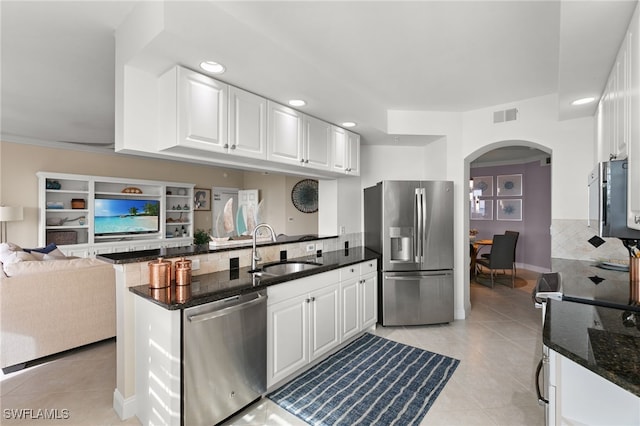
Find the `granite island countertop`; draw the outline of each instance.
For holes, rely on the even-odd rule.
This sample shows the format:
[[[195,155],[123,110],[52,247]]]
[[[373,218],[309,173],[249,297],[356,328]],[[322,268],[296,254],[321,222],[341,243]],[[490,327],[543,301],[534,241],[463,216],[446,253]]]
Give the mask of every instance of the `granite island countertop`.
[[[253,291],[273,285],[290,281],[320,273],[379,258],[378,254],[363,247],[357,247],[335,251],[324,252],[321,257],[311,256],[287,259],[287,261],[309,261],[322,264],[315,268],[281,276],[257,277],[250,273],[251,267],[246,267],[193,276],[191,284],[187,286],[176,286],[173,282],[171,287],[160,289],[151,289],[148,284],[128,288],[131,292],[169,310],[179,310]]]
[[[543,332],[543,343],[553,350],[593,372],[640,397],[640,313],[637,306],[629,305],[629,273],[625,272],[608,270],[597,267],[598,262],[561,259],[552,259],[552,271],[562,274],[563,300],[549,299]]]
[[[123,264],[145,262],[155,260],[159,257],[167,258],[184,257],[224,251],[232,251],[252,247],[252,240],[248,237],[243,245],[236,245],[228,247],[210,248],[209,245],[197,246],[193,245],[177,247],[142,250],[128,252],[108,253],[97,255],[96,258],[112,264]],[[262,247],[307,241],[316,241],[328,239],[335,239],[336,236],[301,235],[299,236],[279,236],[275,242],[269,241],[258,241],[256,245]]]

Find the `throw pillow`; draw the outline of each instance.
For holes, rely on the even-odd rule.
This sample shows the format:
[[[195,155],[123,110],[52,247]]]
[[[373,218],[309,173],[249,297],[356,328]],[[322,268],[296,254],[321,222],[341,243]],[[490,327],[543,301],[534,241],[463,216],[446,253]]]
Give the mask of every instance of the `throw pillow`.
[[[64,253],[57,248],[56,249],[48,253],[43,254],[43,260],[49,260],[66,259],[67,257]]]
[[[1,261],[6,271],[7,264],[8,265],[25,261],[34,261],[38,260],[32,254],[22,251],[16,251],[9,254],[10,255],[3,256]]]
[[[16,254],[22,252],[22,249],[18,245],[11,243],[2,243],[0,246],[0,263],[12,263],[18,260]]]
[[[55,243],[51,243],[46,246],[41,248],[26,249],[28,248],[22,249],[26,252],[29,253],[36,252],[46,254],[51,252],[58,248],[57,247]]]

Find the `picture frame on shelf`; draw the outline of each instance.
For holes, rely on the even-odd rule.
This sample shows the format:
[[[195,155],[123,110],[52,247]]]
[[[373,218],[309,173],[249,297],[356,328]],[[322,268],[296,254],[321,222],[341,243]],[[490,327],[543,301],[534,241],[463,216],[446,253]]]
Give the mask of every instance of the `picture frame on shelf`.
[[[493,196],[493,176],[479,176],[472,178],[473,184],[472,190],[474,194],[478,191],[481,191],[480,196],[485,197],[489,196]]]
[[[522,221],[522,199],[499,199],[501,200],[496,200],[497,206],[496,208],[497,212],[496,216],[497,220],[506,221]]]
[[[194,211],[211,211],[211,189],[201,188],[194,188]]]
[[[497,176],[497,181],[496,185],[497,189],[497,196],[502,197],[508,197],[521,196],[523,195],[522,182],[522,174],[513,174],[511,175],[501,175]]]
[[[493,220],[493,200],[489,199],[480,199],[476,198],[472,201],[470,201],[470,220]]]

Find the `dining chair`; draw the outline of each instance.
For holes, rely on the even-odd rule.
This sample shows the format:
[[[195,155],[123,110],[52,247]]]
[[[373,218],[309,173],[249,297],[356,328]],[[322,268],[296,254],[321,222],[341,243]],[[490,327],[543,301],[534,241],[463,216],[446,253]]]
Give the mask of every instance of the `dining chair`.
[[[504,235],[511,235],[515,236],[514,249],[514,259],[516,258],[516,254],[515,253],[518,239],[519,235],[519,232],[515,231],[505,230]],[[490,253],[482,253],[481,256],[488,259],[490,258]]]
[[[506,235],[494,235],[489,258],[480,257],[476,260],[476,264],[489,270],[491,281],[491,286],[493,289],[496,278],[496,270],[506,270],[511,269],[511,287],[515,288],[515,246],[517,239],[516,235],[504,233]]]

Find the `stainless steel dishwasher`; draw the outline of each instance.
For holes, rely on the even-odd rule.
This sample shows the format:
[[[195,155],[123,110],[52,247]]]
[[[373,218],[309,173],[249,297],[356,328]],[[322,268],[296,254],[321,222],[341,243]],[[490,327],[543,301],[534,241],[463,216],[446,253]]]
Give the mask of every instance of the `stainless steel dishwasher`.
[[[197,425],[211,426],[225,419],[260,397],[266,391],[266,291],[262,290],[185,309],[183,315],[183,425]]]

